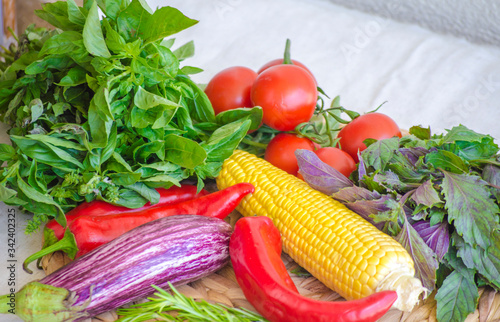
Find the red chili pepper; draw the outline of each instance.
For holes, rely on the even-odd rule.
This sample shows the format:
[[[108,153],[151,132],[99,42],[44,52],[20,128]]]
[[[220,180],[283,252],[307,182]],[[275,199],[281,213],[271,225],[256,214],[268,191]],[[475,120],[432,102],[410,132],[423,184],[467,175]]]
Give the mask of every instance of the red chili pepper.
[[[375,321],[384,315],[391,307],[397,298],[397,293],[393,291],[383,291],[358,300],[329,302],[316,300],[300,295],[285,267],[281,257],[282,250],[280,233],[268,217],[246,217],[237,220],[230,242],[230,256],[237,280],[247,299],[259,313],[272,322],[289,322],[298,321],[302,322],[337,321],[349,321],[364,322]]]
[[[62,239],[55,243],[28,257],[24,262],[23,267],[25,271],[30,272],[27,266],[31,262],[55,251],[62,250],[66,252],[72,259],[81,256],[132,229],[148,222],[161,218],[175,215],[188,214],[199,215],[224,219],[230,214],[247,194],[254,192],[254,186],[249,183],[239,183],[222,190],[211,193],[201,197],[170,205],[154,207],[138,211],[115,214],[107,216],[81,216],[74,219],[68,227]]]
[[[109,215],[129,212],[133,212],[159,206],[175,204],[181,202],[203,196],[208,194],[208,190],[202,189],[198,194],[196,185],[183,184],[180,186],[173,186],[167,189],[161,188],[155,189],[160,193],[160,198],[158,203],[151,205],[149,202],[142,207],[134,209],[115,205],[100,200],[96,200],[89,202],[85,202],[66,213],[66,218],[68,227],[76,218],[82,216],[105,216]],[[46,224],[46,228],[53,230],[56,237],[59,239],[63,238],[65,229],[54,218]]]

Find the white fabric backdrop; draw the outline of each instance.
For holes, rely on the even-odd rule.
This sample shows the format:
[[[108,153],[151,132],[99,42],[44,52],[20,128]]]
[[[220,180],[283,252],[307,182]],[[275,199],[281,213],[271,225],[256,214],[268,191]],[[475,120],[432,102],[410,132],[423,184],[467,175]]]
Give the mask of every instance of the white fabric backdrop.
[[[224,68],[236,65],[243,65],[257,69],[269,60],[282,56],[286,38],[292,39],[292,57],[306,64],[315,75],[320,86],[332,97],[339,95],[344,106],[362,113],[368,111],[387,101],[380,111],[393,117],[402,129],[415,125],[430,126],[432,131],[436,133],[461,123],[479,132],[500,138],[499,116],[500,88],[500,47],[472,44],[465,40],[432,32],[417,26],[396,22],[345,8],[324,0],[221,0],[211,1],[189,0],[148,0],[152,8],[168,5],[178,8],[186,15],[200,21],[197,25],[177,35],[177,46],[194,39],[196,50],[195,57],[187,60],[186,64],[203,68],[204,72],[192,77],[198,82],[205,83],[217,72]],[[21,264],[26,257],[40,248],[41,234],[36,234],[28,237],[24,235],[24,222],[29,216],[18,213],[18,222],[16,246],[17,272],[17,290],[28,281],[41,278],[43,274],[40,270],[32,276],[22,273]],[[3,203],[0,207],[0,276],[7,276],[7,208]],[[0,294],[8,294],[7,278],[0,278]],[[1,126],[0,142],[8,142],[4,126]],[[10,316],[0,315],[0,321],[20,321]]]

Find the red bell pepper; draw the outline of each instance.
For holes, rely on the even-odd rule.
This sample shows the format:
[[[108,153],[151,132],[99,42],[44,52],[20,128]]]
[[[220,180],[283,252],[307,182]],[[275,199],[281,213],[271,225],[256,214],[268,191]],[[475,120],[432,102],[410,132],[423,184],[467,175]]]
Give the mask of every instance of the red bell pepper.
[[[66,252],[72,259],[81,256],[132,229],[148,222],[161,218],[176,215],[186,214],[199,215],[223,219],[229,215],[246,195],[254,192],[254,186],[249,183],[239,183],[222,190],[211,193],[201,197],[170,205],[149,208],[137,211],[116,214],[105,216],[81,216],[74,219],[68,227],[62,239],[34,254],[28,257],[23,264],[23,267],[29,274],[30,270],[26,267],[29,263],[55,251],[62,250]]]
[[[397,293],[393,291],[383,291],[358,300],[329,302],[316,300],[300,295],[285,267],[281,257],[282,247],[280,233],[269,217],[247,217],[239,219],[236,223],[230,242],[230,255],[237,281],[247,299],[259,313],[272,322],[292,322],[349,321],[364,322],[375,321],[384,315],[391,307],[397,298]]]
[[[114,205],[100,200],[96,200],[89,202],[85,202],[66,213],[66,218],[68,227],[72,222],[72,221],[81,216],[104,216],[121,213],[130,212],[147,209],[151,207],[155,207],[177,203],[203,196],[209,193],[203,188],[198,194],[196,185],[184,184],[180,186],[173,186],[167,189],[163,188],[158,188],[156,189],[160,195],[160,198],[158,203],[151,205],[149,202],[140,208],[133,209],[121,206]],[[54,218],[46,224],[46,228],[53,230],[56,238],[61,239],[64,235],[65,228],[60,225]]]

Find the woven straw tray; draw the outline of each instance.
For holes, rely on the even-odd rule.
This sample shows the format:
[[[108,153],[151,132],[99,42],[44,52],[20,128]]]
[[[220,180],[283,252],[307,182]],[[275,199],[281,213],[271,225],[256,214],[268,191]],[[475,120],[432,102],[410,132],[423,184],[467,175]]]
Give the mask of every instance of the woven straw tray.
[[[178,292],[195,299],[204,299],[210,302],[221,303],[231,307],[242,307],[255,311],[251,304],[246,300],[244,295],[237,283],[231,264],[228,265],[215,273],[187,285],[177,287]],[[283,253],[282,258],[288,270],[300,293],[304,296],[325,301],[343,301],[344,299],[315,278],[298,276],[291,272],[299,266],[287,255]],[[384,322],[403,321],[407,322],[428,321],[436,321],[436,304],[432,293],[428,298],[417,306],[410,312],[404,312],[394,309],[389,310],[379,321]],[[465,320],[471,322],[475,321],[484,322],[500,321],[500,294],[494,290],[481,288],[478,309]],[[63,252],[57,252],[46,256],[42,260],[42,264],[45,274],[49,274],[71,261]],[[96,322],[103,321],[108,322],[115,321],[118,317],[116,313],[112,311],[87,320],[84,322]],[[232,225],[242,216],[234,210],[225,220]],[[215,189],[208,185],[208,190]]]

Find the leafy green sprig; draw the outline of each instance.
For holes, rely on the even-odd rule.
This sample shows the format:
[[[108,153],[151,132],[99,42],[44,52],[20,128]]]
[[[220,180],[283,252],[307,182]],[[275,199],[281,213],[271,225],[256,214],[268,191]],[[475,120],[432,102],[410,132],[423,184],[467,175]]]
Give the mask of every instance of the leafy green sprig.
[[[11,126],[8,133],[13,145],[0,144],[0,160],[7,163],[0,169],[0,200],[10,205],[19,206],[35,215],[35,220],[28,227],[31,232],[46,218],[55,218],[64,226],[65,220],[64,213],[83,201],[98,199],[135,209],[148,202],[157,203],[159,195],[154,188],[178,185],[182,180],[195,178],[201,190],[206,179],[215,177],[220,170],[223,160],[229,156],[250,129],[261,122],[262,110],[258,108],[214,115],[211,104],[201,88],[190,79],[189,74],[200,72],[199,68],[188,66],[181,67],[181,62],[195,54],[192,41],[173,50],[175,40],[166,38],[197,23],[173,7],[163,7],[154,11],[142,0],[85,0],[81,8],[72,0],[46,3],[36,14],[54,26],[52,30],[30,26],[19,38],[17,46],[9,51],[10,65],[4,66],[0,81],[0,119]],[[97,9],[103,12],[102,19]]]
[[[182,294],[169,283],[171,289],[170,293],[156,286],[152,286],[158,291],[153,295],[156,297],[150,297],[146,302],[133,305],[128,308],[120,308],[117,312],[120,317],[117,321],[124,322],[131,322],[148,321],[156,319],[164,321],[189,321],[224,322],[231,321],[235,322],[268,321],[260,315],[243,308],[234,308],[219,304],[210,303],[204,300],[197,301]]]

